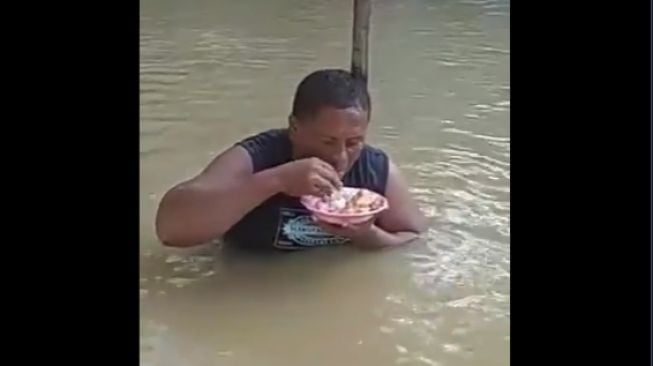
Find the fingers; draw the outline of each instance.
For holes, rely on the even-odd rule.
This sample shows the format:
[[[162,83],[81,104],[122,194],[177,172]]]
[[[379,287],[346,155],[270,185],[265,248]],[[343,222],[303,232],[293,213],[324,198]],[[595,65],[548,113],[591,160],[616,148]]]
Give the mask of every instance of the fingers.
[[[325,179],[330,183],[333,188],[338,189],[342,188],[342,182],[340,178],[340,175],[336,172],[334,168],[328,164],[321,161],[317,166],[317,170],[321,176],[321,177]]]
[[[326,196],[330,195],[333,191],[337,189],[330,180],[326,179],[319,175],[315,175],[312,179],[312,184],[313,194],[317,196]]]

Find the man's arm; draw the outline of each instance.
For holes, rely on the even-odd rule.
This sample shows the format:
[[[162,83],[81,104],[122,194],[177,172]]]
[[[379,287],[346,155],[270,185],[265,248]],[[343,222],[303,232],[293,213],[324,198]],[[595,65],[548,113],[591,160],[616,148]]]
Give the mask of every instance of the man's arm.
[[[367,247],[389,247],[401,245],[412,241],[418,238],[427,228],[427,224],[426,219],[408,190],[408,186],[400,171],[391,160],[390,160],[388,179],[385,195],[389,203],[389,209],[381,213],[376,223],[372,227],[368,235],[365,235],[358,244]]]
[[[389,209],[381,213],[378,218],[361,224],[341,226],[331,224],[321,221],[316,222],[325,230],[333,234],[351,239],[353,244],[365,248],[378,248],[399,246],[417,239],[421,233],[425,231],[427,227],[426,219],[409,193],[408,187],[399,170],[391,161],[385,195],[389,204]]]
[[[159,238],[165,245],[183,247],[198,245],[223,235],[227,231],[247,213],[267,199],[280,191],[281,182],[274,170],[267,170],[254,174],[251,159],[247,151],[239,146],[235,146],[216,157],[203,172],[196,177],[172,188],[164,196],[159,206],[156,219],[156,231]]]

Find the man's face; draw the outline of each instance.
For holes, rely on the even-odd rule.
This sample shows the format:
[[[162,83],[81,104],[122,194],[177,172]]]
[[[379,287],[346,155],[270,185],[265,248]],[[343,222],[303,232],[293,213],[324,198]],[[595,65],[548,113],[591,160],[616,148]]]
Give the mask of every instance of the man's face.
[[[297,120],[291,117],[291,138],[295,158],[317,157],[332,165],[342,177],[357,160],[364,146],[368,123],[368,112],[356,107],[340,109],[326,107],[321,109],[311,120]]]

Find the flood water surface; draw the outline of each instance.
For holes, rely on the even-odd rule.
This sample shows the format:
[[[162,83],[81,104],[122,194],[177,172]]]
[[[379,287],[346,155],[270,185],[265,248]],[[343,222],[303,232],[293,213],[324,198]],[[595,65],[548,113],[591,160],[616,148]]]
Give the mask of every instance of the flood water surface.
[[[349,66],[352,1],[318,0],[188,0],[141,0],[140,40],[141,152],[141,279],[141,365],[174,366],[243,365],[395,365],[492,366],[509,364],[510,324],[510,259],[509,2],[504,0],[373,0],[370,52],[370,88],[373,106],[370,143],[387,151],[409,180],[412,192],[432,224],[423,241],[392,251],[364,252],[344,247],[265,255],[245,254],[226,250],[218,244],[185,250],[163,248],[154,236],[153,221],[159,199],[170,186],[199,172],[215,155],[246,135],[285,125],[295,87],[306,74],[319,68]]]

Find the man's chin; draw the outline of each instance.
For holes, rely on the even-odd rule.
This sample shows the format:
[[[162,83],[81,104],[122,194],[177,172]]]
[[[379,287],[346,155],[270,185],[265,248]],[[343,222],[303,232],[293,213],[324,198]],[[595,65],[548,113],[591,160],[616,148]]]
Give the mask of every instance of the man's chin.
[[[336,171],[341,179],[343,179],[346,174],[351,170],[351,166],[350,166],[343,170],[340,170],[336,169]]]

